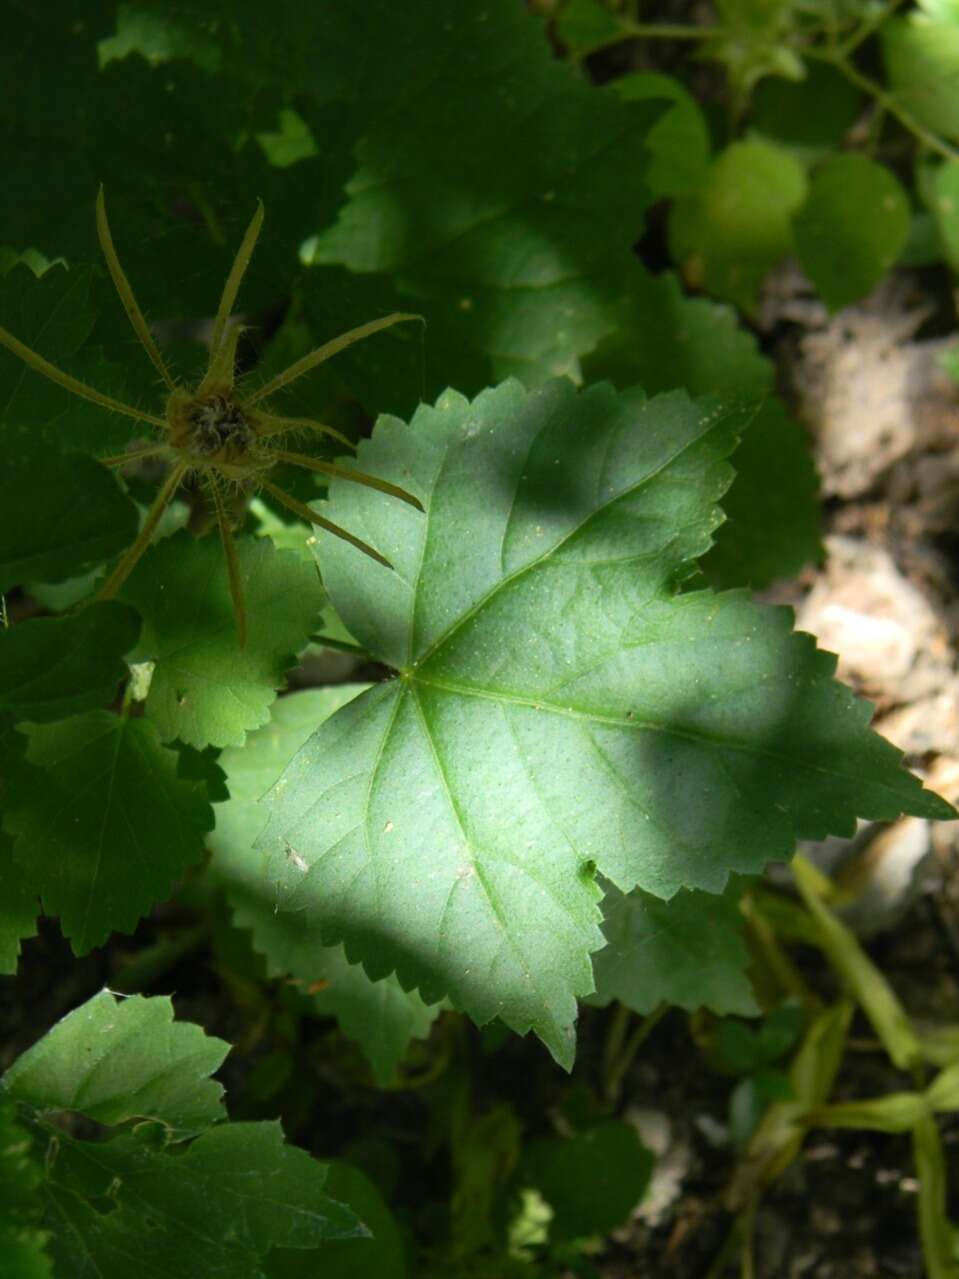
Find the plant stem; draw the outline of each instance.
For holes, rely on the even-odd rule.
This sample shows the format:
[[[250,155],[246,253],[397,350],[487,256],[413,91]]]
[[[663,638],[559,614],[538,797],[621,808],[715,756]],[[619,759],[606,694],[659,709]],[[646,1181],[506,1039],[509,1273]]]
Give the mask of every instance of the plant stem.
[[[836,48],[836,55],[842,58],[847,58],[879,28],[893,13],[902,4],[903,0],[887,0],[886,4],[869,18],[845,41]]]
[[[349,642],[337,639],[321,634],[317,634],[310,637],[312,641],[329,649],[349,653],[368,660],[372,660],[370,654],[360,646]]]
[[[624,1044],[625,1032],[631,1015],[630,1010],[621,1004],[617,1006],[604,1053],[605,1065],[605,1089],[607,1098],[612,1102],[618,1099],[624,1077],[642,1044],[668,1010],[668,1005],[662,1002],[641,1020]]]
[[[804,49],[805,55],[832,65],[854,85],[873,98],[878,106],[892,115],[925,146],[951,161],[959,160],[959,151],[927,129],[905,108],[901,106],[895,96],[862,72],[838,49],[834,51],[811,48]]]

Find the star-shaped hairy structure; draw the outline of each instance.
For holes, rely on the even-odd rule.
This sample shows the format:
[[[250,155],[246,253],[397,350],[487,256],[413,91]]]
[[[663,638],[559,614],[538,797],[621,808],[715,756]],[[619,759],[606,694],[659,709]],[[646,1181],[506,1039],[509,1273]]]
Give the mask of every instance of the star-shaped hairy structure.
[[[99,600],[115,596],[149,545],[161,517],[181,484],[189,477],[201,485],[209,496],[224,548],[239,638],[245,642],[246,620],[242,584],[226,497],[229,492],[263,490],[304,520],[320,526],[386,566],[393,567],[378,551],[281,489],[267,477],[277,463],[289,463],[374,488],[421,509],[420,501],[403,489],[368,474],[284,449],[283,438],[297,432],[319,432],[351,448],[351,442],[331,427],[309,419],[286,416],[267,407],[271,397],[342,350],[396,324],[421,317],[395,312],[357,327],[320,346],[266,382],[250,390],[236,386],[236,347],[243,325],[230,322],[232,310],[262,226],[264,211],[260,203],[242,240],[223,289],[214,323],[207,368],[198,385],[190,389],[177,383],[165,363],[116,254],[101,189],[95,208],[98,236],[107,266],[134,331],[169,391],[163,417],[126,404],[71,377],[0,326],[0,343],[39,373],[86,400],[150,425],[159,436],[155,441],[101,461],[113,467],[148,458],[166,459],[171,465],[139,533],[98,592]]]

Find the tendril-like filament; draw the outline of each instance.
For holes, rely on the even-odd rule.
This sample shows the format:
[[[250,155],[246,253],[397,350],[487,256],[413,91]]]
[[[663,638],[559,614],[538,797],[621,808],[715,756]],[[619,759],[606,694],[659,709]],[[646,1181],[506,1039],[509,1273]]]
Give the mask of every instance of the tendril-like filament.
[[[164,417],[148,413],[86,385],[51,363],[4,328],[0,328],[0,344],[35,371],[78,397],[147,425],[161,434],[159,440],[101,459],[109,468],[159,457],[172,463],[137,536],[97,592],[97,600],[116,596],[150,544],[162,516],[183,480],[193,474],[208,491],[223,547],[238,636],[241,646],[246,643],[247,621],[238,554],[224,494],[225,486],[247,491],[260,487],[300,518],[339,537],[381,565],[392,568],[391,562],[371,545],[322,516],[266,478],[265,473],[279,461],[356,483],[423,509],[418,499],[400,486],[353,469],[272,445],[276,437],[303,431],[324,435],[352,449],[351,440],[334,428],[308,418],[291,417],[270,412],[265,401],[350,346],[401,323],[423,318],[398,311],[358,326],[316,348],[248,394],[236,391],[236,348],[243,326],[231,323],[231,315],[264,221],[264,208],[259,201],[228,273],[214,320],[208,365],[199,385],[193,390],[178,385],[164,360],[116,252],[101,187],[96,204],[97,234],[109,274],[137,338],[169,392]]]

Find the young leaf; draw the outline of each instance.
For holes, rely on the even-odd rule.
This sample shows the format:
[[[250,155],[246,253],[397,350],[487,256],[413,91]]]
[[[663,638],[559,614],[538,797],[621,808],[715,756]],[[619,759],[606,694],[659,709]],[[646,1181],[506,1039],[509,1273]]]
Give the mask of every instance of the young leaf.
[[[7,1094],[39,1111],[72,1111],[109,1126],[135,1119],[159,1120],[178,1139],[197,1134],[225,1117],[221,1086],[208,1077],[220,1067],[230,1048],[226,1042],[206,1035],[199,1026],[175,1021],[169,997],[118,997],[105,989],[65,1017],[16,1061],[2,1078]]]
[[[141,626],[134,611],[114,602],[95,603],[78,614],[69,617],[31,619],[0,632],[0,711],[20,720],[40,722],[64,718],[109,702],[128,671],[122,657],[134,646]]]
[[[932,187],[932,204],[945,257],[954,270],[959,270],[959,161],[954,160],[944,163],[936,172]]]
[[[691,1012],[703,1007],[719,1014],[755,1015],[759,1011],[745,970],[749,957],[742,933],[742,919],[736,904],[742,885],[735,885],[722,896],[684,889],[667,902],[638,890],[625,894],[611,886],[603,902],[603,931],[608,944],[593,957],[595,992],[588,1002],[604,1006],[616,999],[636,1013],[647,1014],[661,1003],[679,1006]]]
[[[439,1010],[426,1005],[415,991],[405,991],[393,975],[373,982],[359,964],[349,964],[341,946],[323,948],[309,924],[303,929],[293,915],[276,913],[263,854],[252,846],[268,818],[268,810],[257,801],[274,785],[285,767],[319,724],[365,689],[366,685],[342,685],[296,693],[276,701],[269,724],[250,734],[243,748],[227,748],[218,761],[227,773],[230,802],[215,805],[216,828],[207,841],[214,857],[210,871],[225,885],[238,925],[252,930],[254,943],[266,956],[270,973],[295,976],[308,989],[318,985],[326,986],[313,999],[317,1013],[336,1016],[345,1034],[360,1044],[380,1084],[389,1084],[411,1038],[425,1037]]]
[[[262,837],[277,913],[346,948],[375,978],[393,970],[430,1003],[447,994],[481,1024],[497,1015],[516,1031],[534,1027],[562,1063],[572,1058],[575,997],[592,989],[588,952],[599,947],[596,870],[625,891],[638,886],[665,899],[684,886],[721,892],[730,871],[757,872],[769,859],[789,857],[796,838],[853,832],[856,813],[887,818],[904,811],[949,818],[953,810],[900,767],[900,753],[867,730],[870,708],[831,680],[836,660],[790,630],[789,612],[755,605],[742,593],[676,593],[720,518],[715,503],[731,479],[725,459],[747,418],[674,395],[651,400],[599,386],[581,395],[562,381],[528,394],[511,382],[468,401],[450,391],[409,425],[385,419],[360,454],[373,470],[411,488],[429,506],[427,519],[331,486],[330,510],[343,525],[375,534],[397,571],[357,564],[323,537],[323,574],[335,608],[359,643],[402,675],[361,695],[329,719],[295,757],[269,797],[273,817]]]
[[[837,310],[867,293],[889,271],[906,241],[909,228],[909,202],[904,190],[888,169],[859,153],[847,153],[831,157],[814,175],[808,196],[793,222],[796,249],[802,265],[830,309]]]
[[[123,719],[105,712],[92,712],[56,724],[31,726],[27,761],[35,766],[10,798],[5,828],[15,836],[14,856],[31,891],[41,897],[45,912],[60,915],[61,925],[79,955],[102,943],[113,929],[129,932],[155,901],[167,895],[174,880],[201,856],[204,834],[213,824],[204,784],[178,779],[176,753],[162,746],[149,719]]]
[[[238,639],[228,578],[219,541],[212,537],[196,539],[184,531],[151,548],[121,591],[121,598],[134,606],[143,618],[143,632],[131,660],[156,662],[146,704],[147,713],[163,740],[177,739],[195,747],[241,745],[247,732],[265,723],[283,676],[317,625],[324,596],[315,567],[290,552],[277,551],[266,538],[238,539],[236,546],[247,615],[247,638],[242,648]]]
[[[671,253],[686,277],[718,296],[731,300],[748,310],[755,306],[757,290],[767,272],[791,247],[790,215],[801,205],[807,189],[803,167],[787,150],[759,140],[732,143],[713,161],[699,189],[673,205],[670,214],[669,234]]]
[[[895,17],[881,25],[881,35],[886,71],[898,101],[925,126],[953,141],[959,141],[959,12],[953,0],[918,0],[917,8],[906,17]]]

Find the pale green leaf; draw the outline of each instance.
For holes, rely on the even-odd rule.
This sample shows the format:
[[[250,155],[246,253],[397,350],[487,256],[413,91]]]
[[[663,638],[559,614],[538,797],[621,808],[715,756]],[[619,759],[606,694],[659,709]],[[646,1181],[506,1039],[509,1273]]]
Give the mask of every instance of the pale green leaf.
[[[298,692],[277,700],[269,724],[251,733],[243,748],[227,748],[218,761],[227,773],[230,801],[215,806],[216,828],[207,841],[214,855],[211,871],[226,887],[237,924],[252,931],[254,943],[265,955],[270,973],[295,976],[307,990],[319,983],[326,987],[312,998],[318,1013],[336,1016],[345,1034],[359,1042],[381,1084],[388,1084],[411,1038],[426,1036],[439,1009],[426,1006],[415,991],[405,992],[393,975],[373,982],[359,964],[349,964],[341,946],[323,948],[308,921],[304,928],[293,915],[276,913],[268,879],[265,855],[252,846],[268,817],[268,809],[257,802],[269,791],[296,752],[323,721],[365,689],[367,685],[344,685]]]
[[[941,165],[936,172],[933,187],[933,208],[945,256],[955,271],[959,271],[959,160],[953,160]]]
[[[733,143],[714,159],[698,190],[674,204],[670,212],[669,235],[671,252],[688,281],[747,309],[754,307],[759,286],[770,267],[792,247],[791,216],[802,203],[807,189],[803,167],[786,149],[759,140]]]
[[[899,102],[925,126],[953,141],[959,141],[959,12],[955,5],[929,0],[920,0],[917,8],[906,17],[896,17],[882,24],[881,33],[884,60],[889,80]]]
[[[143,617],[143,632],[130,660],[156,662],[147,700],[147,713],[163,740],[178,739],[195,747],[241,745],[247,733],[265,723],[284,675],[317,626],[323,594],[315,566],[291,552],[277,551],[266,538],[244,538],[236,542],[247,617],[246,646],[240,646],[222,547],[217,537],[195,538],[184,531],[151,548],[120,593]]]

